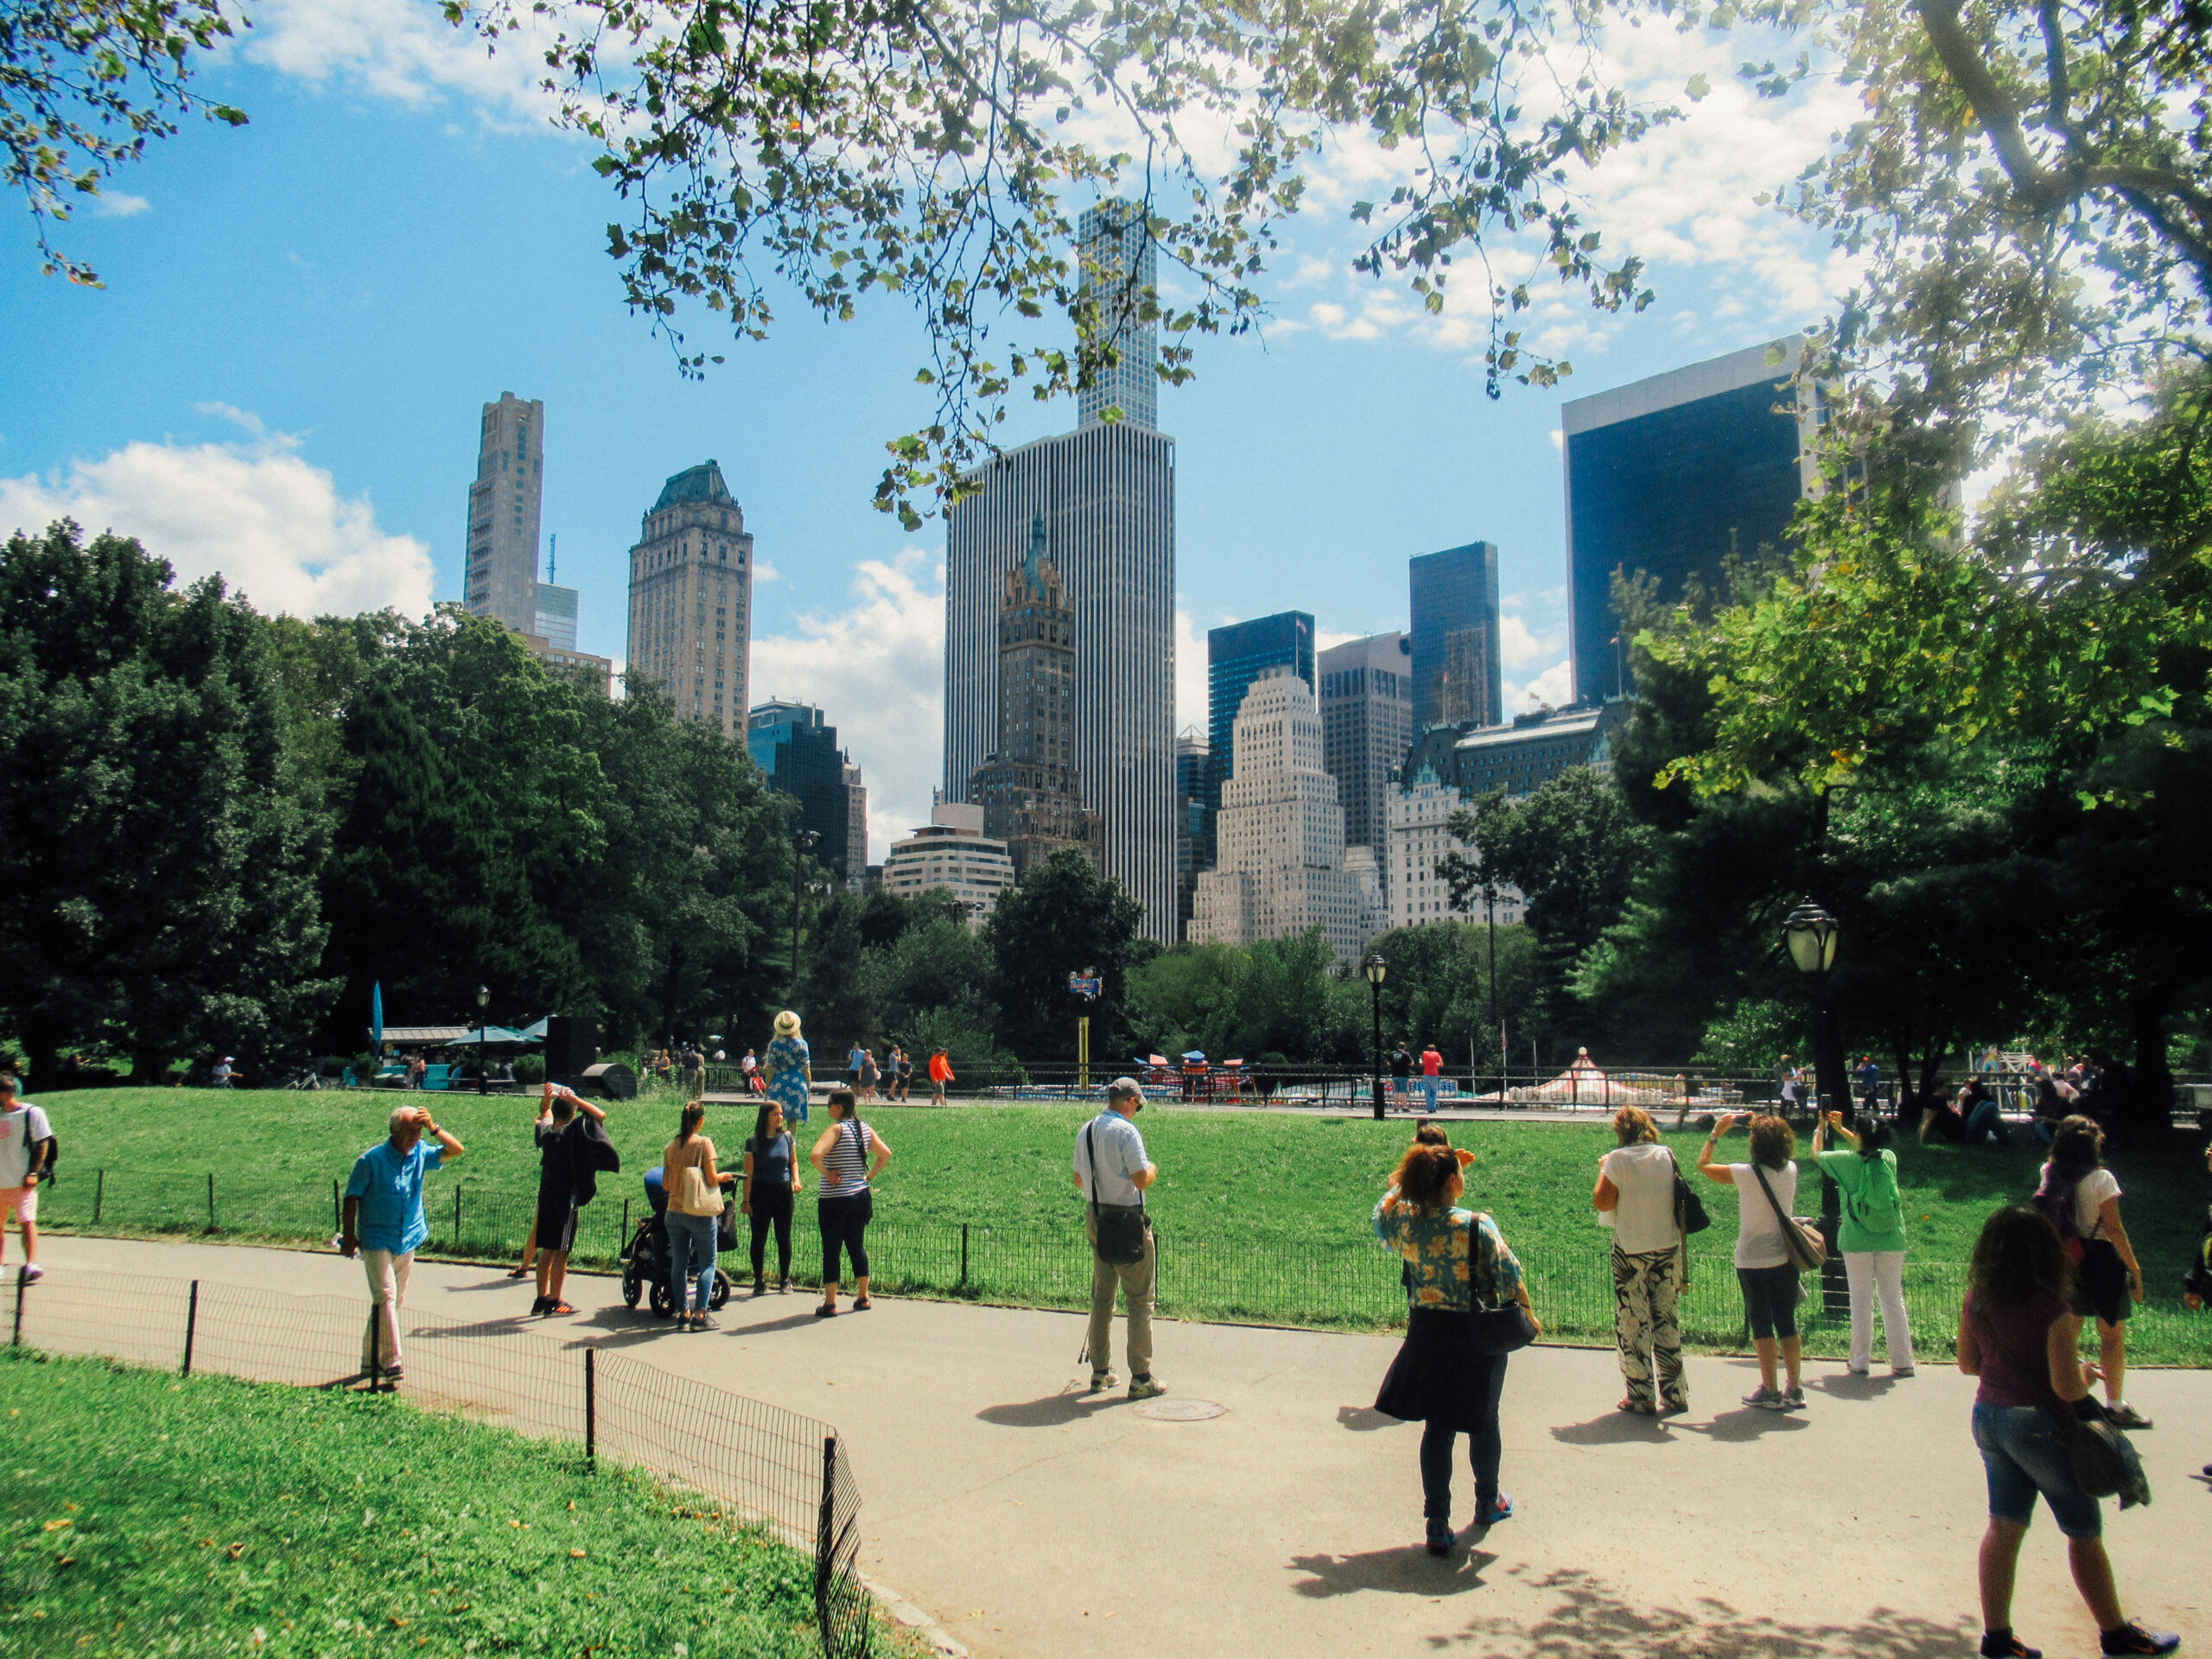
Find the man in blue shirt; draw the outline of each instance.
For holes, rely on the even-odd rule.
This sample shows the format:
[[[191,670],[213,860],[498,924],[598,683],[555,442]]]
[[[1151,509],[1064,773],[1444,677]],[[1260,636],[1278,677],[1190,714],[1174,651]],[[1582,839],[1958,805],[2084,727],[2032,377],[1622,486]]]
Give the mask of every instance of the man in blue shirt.
[[[364,1262],[372,1300],[363,1337],[362,1370],[373,1377],[378,1370],[392,1378],[403,1376],[398,1318],[415,1252],[428,1238],[422,1191],[426,1174],[464,1154],[462,1144],[436,1125],[426,1107],[402,1106],[391,1113],[388,1141],[369,1148],[357,1160],[346,1187],[340,1250],[349,1259],[358,1254]],[[423,1144],[426,1133],[436,1144]]]
[[[1127,1349],[1131,1374],[1128,1398],[1141,1401],[1166,1392],[1151,1374],[1152,1345],[1150,1326],[1156,1265],[1155,1244],[1148,1222],[1142,1219],[1143,1194],[1158,1175],[1132,1119],[1145,1103],[1141,1087],[1133,1077],[1122,1077],[1107,1085],[1107,1109],[1077,1132],[1074,1156],[1073,1183],[1086,1197],[1086,1231],[1094,1246],[1094,1274],[1088,1342],[1091,1367],[1090,1392],[1102,1392],[1116,1384],[1110,1366],[1111,1327],[1116,1287],[1122,1292],[1128,1316]],[[1097,1252],[1098,1216],[1101,1211],[1137,1211],[1143,1241],[1141,1259],[1128,1264],[1110,1262]]]

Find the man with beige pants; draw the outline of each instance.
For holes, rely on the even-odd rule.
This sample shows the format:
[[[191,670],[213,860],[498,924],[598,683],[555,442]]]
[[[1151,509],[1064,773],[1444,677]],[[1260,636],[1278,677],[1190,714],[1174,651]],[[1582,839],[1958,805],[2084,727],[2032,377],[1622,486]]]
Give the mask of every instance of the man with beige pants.
[[[1106,1109],[1077,1133],[1072,1180],[1086,1198],[1086,1234],[1093,1247],[1094,1269],[1088,1340],[1091,1393],[1101,1392],[1116,1385],[1110,1365],[1111,1325],[1117,1286],[1124,1300],[1128,1316],[1127,1353],[1131,1373],[1128,1398],[1141,1401],[1166,1392],[1151,1374],[1152,1345],[1150,1324],[1156,1268],[1156,1246],[1143,1207],[1143,1193],[1158,1176],[1133,1121],[1145,1101],[1136,1080],[1122,1076],[1108,1084]],[[1102,1218],[1106,1224],[1110,1250],[1114,1236],[1133,1235],[1141,1242],[1135,1260],[1112,1261],[1100,1245]]]

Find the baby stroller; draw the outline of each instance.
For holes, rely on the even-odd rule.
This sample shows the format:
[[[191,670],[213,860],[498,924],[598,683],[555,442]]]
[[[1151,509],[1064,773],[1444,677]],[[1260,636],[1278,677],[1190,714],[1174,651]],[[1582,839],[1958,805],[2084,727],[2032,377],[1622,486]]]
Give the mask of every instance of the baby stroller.
[[[644,1182],[650,1212],[639,1221],[620,1258],[626,1263],[621,1284],[625,1305],[633,1310],[649,1290],[649,1308],[656,1318],[668,1319],[675,1310],[677,1298],[670,1281],[670,1249],[664,1218],[667,1203],[663,1167],[655,1166],[645,1173]],[[717,1263],[709,1296],[709,1308],[718,1312],[727,1305],[733,1282]],[[735,1249],[734,1207],[728,1203],[718,1223],[718,1252]]]

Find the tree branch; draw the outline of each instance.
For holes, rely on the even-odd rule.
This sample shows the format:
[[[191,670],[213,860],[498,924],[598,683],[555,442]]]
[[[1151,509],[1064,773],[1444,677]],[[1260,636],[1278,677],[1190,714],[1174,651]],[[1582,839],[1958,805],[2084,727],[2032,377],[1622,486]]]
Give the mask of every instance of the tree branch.
[[[1961,23],[1958,0],[1914,0],[1914,10],[1921,18],[1943,69],[1967,99],[2018,194],[2042,210],[2063,195],[2051,175],[2038,164],[2022,130],[2018,107],[1999,85]]]

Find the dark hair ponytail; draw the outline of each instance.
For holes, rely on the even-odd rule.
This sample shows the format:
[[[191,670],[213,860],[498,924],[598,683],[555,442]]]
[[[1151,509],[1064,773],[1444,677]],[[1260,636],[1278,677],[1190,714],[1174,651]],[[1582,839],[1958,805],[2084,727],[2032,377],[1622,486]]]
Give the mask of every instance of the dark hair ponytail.
[[[679,1139],[688,1138],[698,1132],[705,1118],[705,1106],[702,1101],[695,1100],[685,1103],[680,1116]]]

